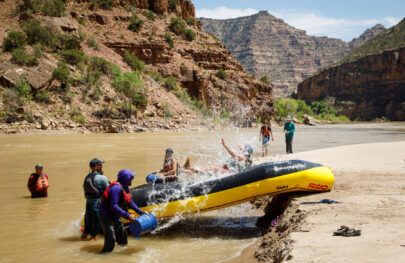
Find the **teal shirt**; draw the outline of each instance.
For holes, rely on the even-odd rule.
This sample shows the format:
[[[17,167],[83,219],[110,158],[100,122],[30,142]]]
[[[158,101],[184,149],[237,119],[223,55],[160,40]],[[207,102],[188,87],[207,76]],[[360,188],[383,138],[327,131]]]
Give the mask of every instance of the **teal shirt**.
[[[102,194],[109,185],[109,182],[107,178],[105,176],[98,173],[97,173],[94,178],[94,186],[98,189],[99,189]],[[97,205],[100,203],[100,198],[96,198],[94,199],[87,199],[87,201],[86,201],[88,205],[92,204]]]
[[[288,134],[285,134],[286,138],[292,138],[294,135],[295,130],[295,126],[293,122],[291,121],[290,123],[286,122],[285,122],[283,131],[284,130],[285,130],[289,132]]]

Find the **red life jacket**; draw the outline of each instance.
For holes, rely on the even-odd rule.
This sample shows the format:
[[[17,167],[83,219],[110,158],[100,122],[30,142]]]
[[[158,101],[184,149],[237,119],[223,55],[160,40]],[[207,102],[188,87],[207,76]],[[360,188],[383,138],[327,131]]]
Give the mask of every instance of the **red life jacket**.
[[[267,137],[270,136],[270,129],[269,131],[268,127],[262,126],[262,132],[263,136]]]
[[[125,205],[129,205],[131,201],[131,193],[126,193],[126,192],[123,187],[119,182],[115,181],[108,186],[101,197],[101,200],[104,204],[109,205],[110,201],[109,194],[109,189],[114,185],[118,184],[121,188],[121,193],[123,197],[123,200],[122,200]],[[120,206],[122,205],[120,204],[119,204]],[[121,202],[121,197],[120,200]]]

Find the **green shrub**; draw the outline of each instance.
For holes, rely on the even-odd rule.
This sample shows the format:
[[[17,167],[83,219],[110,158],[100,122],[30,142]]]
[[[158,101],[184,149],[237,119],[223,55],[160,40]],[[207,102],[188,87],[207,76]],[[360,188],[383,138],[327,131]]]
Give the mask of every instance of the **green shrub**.
[[[125,51],[124,54],[124,60],[133,70],[137,70],[141,72],[144,70],[144,62],[136,56],[133,54],[127,51]]]
[[[46,56],[43,53],[43,48],[42,44],[38,43],[33,46],[34,56],[37,58],[42,58]]]
[[[23,0],[17,7],[17,12],[24,14],[28,16],[32,16],[32,14],[37,12],[40,10],[43,3],[43,0]]]
[[[171,20],[171,22],[169,26],[170,31],[174,32],[176,35],[180,35],[184,33],[184,31],[186,28],[186,24],[182,18],[178,17],[172,17]]]
[[[337,111],[325,103],[326,102],[320,101],[316,101],[311,103],[311,107],[313,112],[318,115],[325,114],[336,114],[337,112]]]
[[[217,72],[217,77],[223,80],[227,78],[227,74],[221,67]]]
[[[46,0],[43,6],[41,12],[46,16],[56,17],[60,17],[64,16],[65,8],[64,1],[62,0]]]
[[[150,73],[151,78],[155,80],[156,82],[160,83],[164,80],[163,79],[162,75],[158,72],[153,71],[151,72]]]
[[[97,70],[93,71],[92,71],[88,68],[84,79],[84,83],[88,89],[92,88],[93,86],[97,86],[96,87],[100,85],[100,78],[103,74],[103,72]]]
[[[81,110],[75,107],[73,107],[70,113],[70,115],[71,119],[77,122],[82,124],[85,123],[86,119],[84,115],[82,114]]]
[[[12,31],[8,32],[7,37],[3,38],[3,43],[2,47],[3,51],[7,52],[11,51],[16,48],[20,48],[24,46],[26,44],[27,40],[27,39],[26,35],[20,32],[14,30],[10,30]]]
[[[19,65],[24,66],[35,66],[39,64],[39,62],[36,57],[28,54],[25,50],[21,48],[17,48],[12,51],[12,58],[13,62]]]
[[[62,35],[58,35],[57,38],[56,43],[59,49],[63,50],[80,49],[80,40],[75,37],[71,35],[65,34],[60,34]]]
[[[72,102],[74,95],[75,94],[71,92],[69,88],[64,88],[66,89],[63,89],[61,94],[61,98],[64,103],[66,103],[70,104]]]
[[[168,32],[166,32],[164,37],[165,37],[166,42],[167,42],[172,49],[174,47],[174,43],[170,33]]]
[[[266,75],[265,75],[260,79],[263,83],[267,84],[270,84],[270,81]]]
[[[173,115],[169,109],[168,107],[168,103],[166,102],[164,102],[162,106],[163,114],[163,115],[165,118],[169,118],[173,116]]]
[[[77,65],[80,63],[87,63],[87,58],[83,51],[81,50],[76,49],[72,49],[70,50],[64,50],[60,52],[60,53],[63,58],[64,62],[65,62],[71,65]]]
[[[192,29],[187,28],[187,29],[184,30],[184,34],[187,40],[189,41],[193,41],[195,39],[196,35]]]
[[[49,31],[49,30],[41,26],[39,21],[32,19],[22,24],[22,27],[27,36],[27,40],[29,44],[41,43],[45,46],[53,46],[54,44],[54,37]]]
[[[98,44],[94,36],[89,36],[88,41],[87,39],[87,44],[95,50],[98,50]]]
[[[177,0],[169,0],[168,2],[168,6],[171,11],[172,11],[176,10]]]
[[[63,62],[58,62],[57,64],[57,68],[55,68],[53,74],[53,78],[57,79],[61,84],[61,85],[63,88],[67,88],[68,86],[72,81],[71,77],[70,76],[70,70],[68,66]]]
[[[79,37],[80,41],[84,41],[86,37],[86,34],[82,31],[81,27],[79,27],[78,32]]]
[[[153,12],[149,10],[145,10],[142,14],[149,20],[153,21],[155,20],[155,16]]]
[[[297,100],[297,114],[300,118],[301,117],[303,113],[304,114],[312,115],[313,113],[311,107],[311,106],[306,104],[305,101],[301,100]]]
[[[96,1],[98,2],[98,7],[102,8],[103,9],[107,9],[105,10],[111,9],[114,5],[114,3],[115,5],[114,0],[100,0]]]
[[[32,97],[31,87],[23,77],[20,77],[20,81],[15,87],[15,88],[17,92],[18,97],[27,99],[28,101],[32,100],[33,95]]]
[[[169,91],[174,91],[178,89],[179,87],[179,85],[175,77],[171,76],[170,76],[168,77],[167,77],[164,84],[165,88]]]
[[[104,59],[104,58],[94,56],[90,58],[88,70],[93,71],[99,71],[108,76],[112,73],[111,67],[111,63]]]
[[[296,111],[297,113],[298,104],[296,100],[292,99],[279,98],[274,101],[274,104],[276,108],[276,115],[282,119],[289,115],[295,115]]]
[[[114,64],[111,63],[111,72],[113,77],[117,77],[121,75],[122,71],[122,69],[118,66]]]
[[[3,93],[2,94],[2,101],[4,106],[4,110],[8,112],[15,112],[18,105],[18,101],[19,99],[15,90],[9,89],[5,89]]]
[[[187,17],[186,16],[185,21],[188,25],[195,25],[196,21],[195,18],[191,17]]]
[[[44,89],[45,90],[42,90],[36,93],[35,97],[35,101],[42,103],[49,103],[51,101],[50,96],[51,98],[50,93],[48,90]]]
[[[230,113],[225,110],[227,109],[223,108],[222,108],[221,112],[220,117],[224,119],[228,119],[230,115]]]
[[[148,104],[147,95],[147,89],[145,88],[138,72],[134,71],[130,72],[127,72],[122,75],[116,76],[113,81],[112,86],[120,95],[121,99],[126,102],[127,116],[130,117],[132,113],[132,105],[140,106],[144,106]]]
[[[141,28],[144,23],[145,22],[141,19],[135,14],[133,14],[130,20],[130,25],[129,23],[128,29],[134,32],[139,32]]]

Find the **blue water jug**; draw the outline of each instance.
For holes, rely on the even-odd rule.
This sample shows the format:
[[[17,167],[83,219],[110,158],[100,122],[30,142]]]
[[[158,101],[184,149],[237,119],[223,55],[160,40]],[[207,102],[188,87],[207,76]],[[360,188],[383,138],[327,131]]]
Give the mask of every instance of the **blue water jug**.
[[[134,222],[130,223],[129,227],[131,235],[138,236],[147,233],[148,233],[156,229],[158,223],[156,218],[153,214],[149,213],[146,213],[136,218]]]
[[[155,174],[148,174],[146,178],[146,182],[149,183],[163,183],[163,179],[158,176]]]

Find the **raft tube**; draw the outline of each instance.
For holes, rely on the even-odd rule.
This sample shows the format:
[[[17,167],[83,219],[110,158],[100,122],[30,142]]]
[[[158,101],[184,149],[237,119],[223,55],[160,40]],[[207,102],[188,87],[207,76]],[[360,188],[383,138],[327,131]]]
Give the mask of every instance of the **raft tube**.
[[[290,192],[312,192],[316,193],[329,191],[334,183],[334,176],[330,168],[323,165],[301,160],[292,160],[288,161],[268,163],[261,164],[239,173],[203,182],[194,183],[188,182],[176,182],[161,184],[148,184],[139,186],[131,189],[132,199],[142,210],[153,213],[157,217],[171,217],[178,214],[204,212],[238,204],[260,197]],[[129,211],[136,214],[133,210]]]

